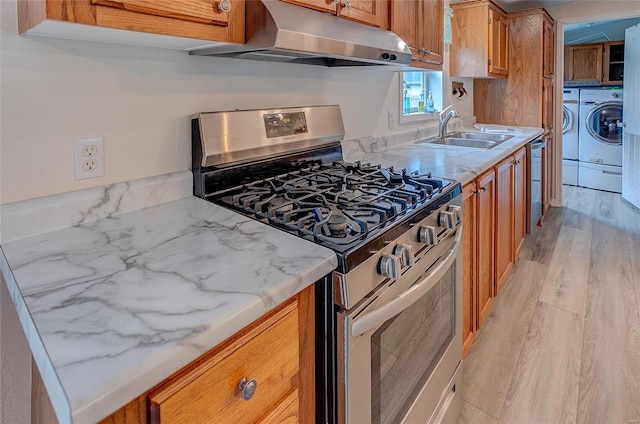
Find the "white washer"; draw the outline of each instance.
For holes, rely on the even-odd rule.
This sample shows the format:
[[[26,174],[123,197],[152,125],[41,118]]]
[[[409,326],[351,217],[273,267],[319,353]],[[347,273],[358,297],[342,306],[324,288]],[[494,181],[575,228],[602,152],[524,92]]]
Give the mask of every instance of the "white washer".
[[[621,89],[582,89],[580,93],[579,124],[579,148],[578,185],[586,187],[617,192],[621,192],[622,140],[622,128],[617,125],[622,122],[622,97],[623,93]]]
[[[578,167],[579,115],[579,96],[580,90],[575,88],[564,88],[563,93],[562,129],[563,131],[562,141],[563,161],[563,165],[562,180],[563,184],[578,185]]]

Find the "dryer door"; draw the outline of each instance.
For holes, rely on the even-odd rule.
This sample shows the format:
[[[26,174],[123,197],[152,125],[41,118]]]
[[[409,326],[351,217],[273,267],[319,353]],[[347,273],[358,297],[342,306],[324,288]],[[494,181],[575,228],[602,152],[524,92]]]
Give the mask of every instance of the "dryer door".
[[[585,124],[588,131],[595,139],[607,145],[622,145],[622,128],[617,125],[622,122],[623,107],[621,102],[604,102],[594,104],[593,108],[587,115]]]

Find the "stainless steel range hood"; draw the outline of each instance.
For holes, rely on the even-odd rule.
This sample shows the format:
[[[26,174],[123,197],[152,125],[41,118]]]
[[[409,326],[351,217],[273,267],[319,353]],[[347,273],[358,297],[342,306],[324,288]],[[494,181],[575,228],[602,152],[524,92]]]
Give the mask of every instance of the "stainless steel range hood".
[[[246,43],[241,45],[229,44],[210,47],[189,51],[193,55],[205,55],[240,58],[255,60],[285,62],[329,66],[403,65],[408,65],[411,60],[411,52],[405,42],[394,33],[354,22],[325,13],[286,3],[279,0],[246,0]]]

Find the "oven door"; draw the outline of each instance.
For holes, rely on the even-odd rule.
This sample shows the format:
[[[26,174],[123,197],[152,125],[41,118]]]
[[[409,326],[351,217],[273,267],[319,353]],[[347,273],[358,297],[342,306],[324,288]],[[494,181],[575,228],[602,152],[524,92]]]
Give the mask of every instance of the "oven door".
[[[431,258],[423,258],[397,280],[387,282],[360,304],[348,311],[343,310],[338,313],[339,403],[339,418],[342,423],[391,423],[434,422],[437,416],[443,416],[442,405],[452,405],[451,381],[461,360],[462,353],[461,312],[462,292],[461,288],[462,272],[461,226],[453,235],[435,247]]]

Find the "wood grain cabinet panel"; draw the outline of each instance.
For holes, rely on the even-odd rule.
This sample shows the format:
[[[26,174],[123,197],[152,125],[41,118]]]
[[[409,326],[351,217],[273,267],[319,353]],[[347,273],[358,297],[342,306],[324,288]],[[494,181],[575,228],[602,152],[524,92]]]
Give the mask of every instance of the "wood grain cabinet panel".
[[[23,33],[47,20],[84,24],[98,27],[174,36],[211,41],[245,43],[245,0],[229,0],[230,11],[222,11],[220,0],[168,1],[164,2],[148,0],[21,0],[18,3],[18,20],[19,32]]]
[[[329,0],[281,0],[294,4],[334,14],[340,17],[348,19],[372,26],[388,29],[388,0],[341,0],[336,2]]]
[[[495,195],[495,172],[491,169],[480,176],[477,180],[478,187],[476,209],[477,237],[476,239],[477,251],[476,259],[477,263],[477,321],[476,325],[478,329],[489,312],[495,293],[494,252]]]
[[[513,157],[514,161],[514,165],[513,174],[514,178],[513,191],[513,210],[514,222],[513,226],[514,244],[514,264],[519,256],[519,253],[526,237],[527,227],[527,172],[527,155],[526,148],[523,147],[516,152]]]
[[[442,70],[444,45],[443,40],[444,4],[443,0],[391,0],[390,29],[406,42],[412,51],[412,66],[428,69]]]
[[[513,250],[513,205],[514,201],[513,196],[513,173],[514,161],[511,156],[501,162],[495,167],[496,177],[496,200],[495,223],[495,262],[496,294],[500,292],[501,288],[505,282],[513,266],[514,259]]]
[[[603,78],[603,43],[589,43],[591,44],[565,46],[565,62],[564,77],[565,81],[597,81],[601,82]]]
[[[475,180],[464,186],[462,195],[463,209],[464,234],[463,241],[463,319],[462,323],[463,341],[463,358],[467,354],[473,342],[477,328],[476,319],[477,276],[476,263],[477,248],[476,239],[477,228],[476,217],[476,208],[477,184]]]
[[[450,75],[460,77],[472,77],[483,78],[492,77],[507,78],[509,71],[509,19],[505,11],[489,0],[470,0],[449,5],[454,11],[452,22],[452,43],[450,51]]]

